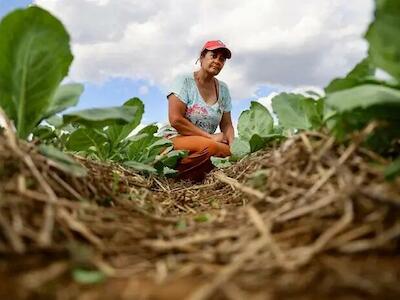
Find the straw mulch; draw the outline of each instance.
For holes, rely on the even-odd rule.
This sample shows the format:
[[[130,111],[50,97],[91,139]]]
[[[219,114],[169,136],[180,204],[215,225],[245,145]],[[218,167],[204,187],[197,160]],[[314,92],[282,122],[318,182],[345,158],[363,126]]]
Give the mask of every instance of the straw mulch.
[[[399,244],[400,226],[400,179],[390,182],[384,180],[381,169],[389,163],[383,158],[361,147],[362,140],[375,127],[371,125],[348,145],[339,144],[332,138],[321,133],[307,132],[295,136],[276,146],[253,154],[229,168],[212,172],[201,185],[168,179],[141,176],[118,165],[112,165],[76,158],[90,170],[86,178],[75,178],[58,169],[54,163],[38,153],[34,145],[18,141],[9,129],[0,136],[0,271],[0,292],[11,298],[102,299],[397,299],[400,294],[399,278],[400,274]],[[107,276],[107,281],[93,285],[81,285],[70,277],[76,269],[99,270]]]

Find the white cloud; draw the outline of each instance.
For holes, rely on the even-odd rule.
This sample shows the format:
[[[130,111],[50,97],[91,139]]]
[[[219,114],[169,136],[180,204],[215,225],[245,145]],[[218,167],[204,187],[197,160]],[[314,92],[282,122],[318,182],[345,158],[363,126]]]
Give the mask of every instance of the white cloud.
[[[149,91],[149,87],[145,85],[144,85],[140,87],[139,90],[139,94],[142,95],[147,95]]]
[[[110,78],[120,76],[135,79],[145,79],[162,86],[169,84],[178,73],[195,70],[194,62],[203,43],[209,39],[221,39],[231,48],[233,55],[232,60],[228,61],[219,78],[228,83],[234,99],[250,97],[259,86],[264,85],[292,87],[308,85],[323,86],[336,76],[342,76],[366,54],[366,42],[361,38],[371,18],[373,5],[373,0],[340,0],[330,1],[310,0],[306,1],[278,0],[204,0],[200,1],[188,0],[156,0],[150,1],[128,0],[36,0],[35,3],[50,10],[64,22],[72,37],[75,58],[70,74],[73,79],[80,81],[101,82]]]

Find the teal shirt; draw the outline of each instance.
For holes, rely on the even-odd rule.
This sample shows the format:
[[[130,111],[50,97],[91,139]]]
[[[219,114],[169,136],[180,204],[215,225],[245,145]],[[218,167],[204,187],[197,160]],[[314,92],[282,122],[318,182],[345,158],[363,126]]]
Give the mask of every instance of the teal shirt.
[[[217,80],[219,85],[219,97],[216,103],[212,105],[206,103],[200,94],[195,81],[193,73],[182,75],[177,77],[167,93],[167,98],[171,93],[178,97],[186,106],[185,117],[195,125],[208,133],[213,134],[217,129],[222,117],[223,112],[230,112],[232,107],[231,103],[231,99],[228,87],[224,82]],[[173,130],[166,135],[175,135],[178,133],[172,129]]]

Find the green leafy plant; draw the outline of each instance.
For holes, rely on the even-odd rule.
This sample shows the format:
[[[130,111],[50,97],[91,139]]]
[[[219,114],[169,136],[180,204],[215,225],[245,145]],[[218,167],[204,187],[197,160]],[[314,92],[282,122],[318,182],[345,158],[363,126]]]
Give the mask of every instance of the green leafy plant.
[[[144,112],[144,106],[142,102],[139,98],[132,98],[124,103],[122,107],[118,107],[103,109],[92,109],[68,114],[63,116],[64,124],[69,123],[76,124],[80,127],[70,134],[66,143],[66,149],[70,151],[77,152],[90,157],[105,161],[114,161],[123,163],[126,166],[141,172],[168,175],[172,175],[176,173],[174,169],[179,159],[186,155],[186,151],[173,151],[172,142],[169,140],[155,136],[158,130],[157,126],[152,124],[147,126],[141,130],[134,136],[129,136],[134,129],[140,124],[142,116]]]
[[[155,136],[158,129],[157,125],[148,125],[137,133],[135,136],[128,138],[125,156],[125,165],[140,171],[148,173],[155,173],[167,175],[173,175],[177,172],[173,170],[180,159],[187,155],[187,151],[173,150],[173,146],[171,141],[167,139]]]
[[[282,93],[272,98],[272,108],[277,115],[281,126],[286,129],[300,129],[309,130],[313,129],[316,130],[320,128],[323,124],[324,98],[315,99],[298,94]]]
[[[50,145],[40,145],[39,150],[41,153],[49,158],[53,161],[53,166],[76,177],[82,177],[87,175],[87,169],[68,155],[65,153]]]
[[[141,100],[137,98],[132,98],[127,101],[120,107],[116,107],[97,109],[89,109],[63,115],[64,125],[70,123],[80,126],[78,129],[71,133],[66,143],[67,150],[91,154],[101,160],[113,159],[114,154],[122,150],[121,143],[140,122],[144,111],[144,106]]]
[[[331,81],[328,86],[324,89],[326,94],[328,94],[347,89],[354,87],[361,84],[378,82],[375,77],[376,68],[372,64],[369,58],[365,58],[359,63],[347,74],[345,78],[338,78]]]
[[[331,89],[339,84],[334,81],[325,89],[328,93],[326,102],[330,112],[328,124],[332,131],[339,139],[344,140],[353,130],[359,130],[372,121],[377,121],[379,126],[367,139],[365,144],[374,150],[383,154],[397,154],[396,143],[400,138],[400,87],[398,81],[400,73],[400,64],[398,58],[400,54],[400,44],[397,37],[400,33],[398,15],[400,11],[399,1],[385,0],[376,1],[375,19],[371,24],[366,35],[369,45],[369,57],[356,66],[346,77],[340,80],[340,88]],[[374,65],[380,68],[395,77],[387,80],[377,80],[374,76]]]
[[[277,133],[274,129],[273,119],[267,108],[258,102],[252,101],[251,104],[250,109],[242,112],[239,118],[238,125],[238,137],[235,139],[231,148],[232,156],[232,160],[238,159],[252,152],[262,149],[270,141],[283,136],[279,133]]]
[[[0,104],[10,119],[14,121],[19,138],[27,138],[37,124],[44,118],[55,112],[72,104],[60,95],[59,84],[67,74],[73,58],[70,50],[69,35],[60,21],[49,13],[39,7],[31,6],[31,7],[14,11],[3,18],[0,23]]]
[[[58,87],[46,112],[43,117],[43,119],[47,119],[69,108],[77,105],[80,97],[84,90],[83,84],[74,83],[69,84],[65,84]]]
[[[229,158],[211,157],[211,160],[212,164],[218,168],[225,168],[231,166],[232,164],[229,159]]]
[[[369,55],[374,64],[378,67],[381,68],[393,76],[398,80],[400,79],[400,65],[399,61],[400,53],[400,41],[399,37],[400,29],[400,2],[397,0],[376,0],[375,19],[371,24],[365,36],[369,44]]]

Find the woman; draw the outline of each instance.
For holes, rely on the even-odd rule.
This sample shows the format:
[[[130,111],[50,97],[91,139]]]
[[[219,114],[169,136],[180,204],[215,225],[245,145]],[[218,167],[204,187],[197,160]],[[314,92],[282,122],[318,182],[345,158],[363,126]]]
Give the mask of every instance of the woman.
[[[226,59],[231,59],[231,52],[222,41],[207,41],[201,51],[199,59],[201,68],[194,73],[178,77],[167,95],[169,103],[169,121],[174,130],[170,136],[175,150],[189,150],[189,155],[180,161],[178,165],[179,177],[196,181],[201,181],[213,167],[210,156],[224,157],[229,156],[234,137],[234,131],[231,118],[231,100],[227,84],[214,78],[223,69]],[[221,133],[214,133],[219,125]]]

